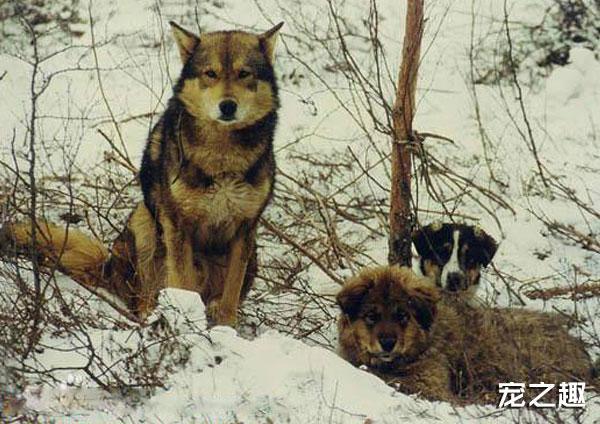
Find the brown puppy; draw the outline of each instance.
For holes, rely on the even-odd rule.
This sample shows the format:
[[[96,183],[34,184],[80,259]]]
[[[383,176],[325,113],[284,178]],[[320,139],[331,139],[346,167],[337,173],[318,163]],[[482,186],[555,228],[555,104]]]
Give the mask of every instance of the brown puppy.
[[[408,268],[392,267],[366,268],[358,275],[348,280],[341,292],[337,296],[337,301],[342,311],[338,322],[340,355],[356,366],[365,365],[374,373],[406,393],[418,393],[432,400],[451,400],[455,398],[452,387],[455,372],[452,366],[460,350],[452,351],[449,346],[462,346],[457,318],[453,311],[443,305],[438,305],[439,291],[426,280],[418,277]]]
[[[432,286],[428,280],[418,277],[408,268],[382,266],[366,269],[348,281],[336,298],[342,311],[338,323],[340,355],[356,366],[365,365],[375,374],[405,393],[419,393],[426,398],[461,403],[498,403],[498,382],[546,383],[558,384],[571,381],[590,382],[592,377],[592,364],[582,341],[569,334],[566,319],[554,314],[515,309],[475,307],[460,299],[443,297],[438,289]]]

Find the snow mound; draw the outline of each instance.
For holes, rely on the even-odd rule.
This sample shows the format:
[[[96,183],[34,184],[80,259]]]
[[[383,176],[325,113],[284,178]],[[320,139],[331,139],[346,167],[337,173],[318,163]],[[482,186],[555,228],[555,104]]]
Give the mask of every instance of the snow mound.
[[[172,328],[178,328],[185,324],[195,327],[198,330],[206,330],[207,326],[205,307],[198,293],[182,289],[166,288],[159,293],[158,304],[148,321],[152,322],[161,317],[167,320]]]
[[[166,318],[170,327],[177,327],[191,347],[189,363],[169,378],[167,389],[157,392],[136,415],[136,419],[156,420],[167,423],[178,422],[185,417],[202,417],[210,422],[237,420],[244,422],[260,422],[269,419],[275,422],[286,421],[292,417],[302,417],[302,422],[319,422],[331,416],[355,417],[361,422],[368,417],[387,417],[407,402],[414,405],[415,401],[406,396],[398,394],[376,377],[352,366],[332,352],[319,347],[312,347],[274,331],[269,331],[251,341],[242,338],[230,327],[215,327],[199,334],[198,328],[207,328],[200,296],[181,290],[168,289],[161,292],[156,314]]]
[[[160,293],[158,306],[148,321],[148,326],[133,336],[131,330],[111,331],[111,343],[127,344],[134,349],[144,343],[147,351],[157,353],[159,349],[149,333],[160,339],[161,332],[174,339],[166,361],[176,365],[165,375],[162,387],[150,393],[142,391],[135,401],[131,395],[125,398],[104,392],[83,376],[70,374],[56,387],[45,386],[29,386],[23,393],[28,410],[49,418],[69,416],[72,423],[102,423],[128,419],[132,422],[167,423],[195,422],[244,423],[266,422],[315,423],[322,422],[345,423],[361,423],[370,422],[393,423],[408,419],[412,422],[428,422],[444,417],[445,421],[455,421],[455,409],[448,404],[423,400],[397,392],[378,378],[348,363],[327,349],[311,346],[275,331],[269,331],[250,341],[242,338],[232,328],[218,326],[207,330],[202,301],[199,295],[182,290],[166,289]],[[101,339],[108,336],[101,330],[95,330],[91,337]],[[480,409],[474,409],[468,414],[479,415]]]

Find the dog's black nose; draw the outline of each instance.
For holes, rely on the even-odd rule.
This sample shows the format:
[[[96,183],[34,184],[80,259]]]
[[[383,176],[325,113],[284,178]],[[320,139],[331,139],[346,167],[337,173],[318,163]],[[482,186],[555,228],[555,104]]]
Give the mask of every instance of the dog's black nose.
[[[463,285],[464,277],[465,276],[461,273],[457,272],[452,272],[447,274],[446,285],[447,290],[452,291],[457,291],[461,289]]]
[[[223,117],[227,119],[229,119],[233,118],[235,114],[237,109],[237,105],[235,101],[231,100],[224,100],[219,104],[219,108]]]
[[[379,343],[384,351],[388,352],[392,351],[396,343],[397,338],[393,335],[380,335],[378,339],[379,339]]]

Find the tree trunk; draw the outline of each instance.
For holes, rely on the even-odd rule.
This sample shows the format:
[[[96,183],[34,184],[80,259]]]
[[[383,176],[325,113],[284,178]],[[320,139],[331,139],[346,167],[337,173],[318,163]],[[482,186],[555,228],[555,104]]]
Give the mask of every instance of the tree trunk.
[[[391,158],[392,164],[392,172],[390,210],[390,232],[388,260],[390,264],[396,264],[411,266],[411,235],[415,221],[415,216],[411,207],[411,154],[407,144],[414,139],[412,125],[415,102],[415,95],[420,54],[420,48],[423,31],[423,0],[407,0],[406,22],[403,49],[402,62],[399,73],[396,97],[393,110],[393,117],[394,133]]]

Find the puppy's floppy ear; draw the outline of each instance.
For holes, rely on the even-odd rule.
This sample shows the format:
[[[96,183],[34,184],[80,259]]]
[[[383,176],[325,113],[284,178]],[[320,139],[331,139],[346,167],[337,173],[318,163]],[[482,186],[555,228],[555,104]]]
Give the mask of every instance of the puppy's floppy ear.
[[[373,281],[359,277],[355,277],[346,282],[346,283],[342,290],[336,295],[336,300],[341,309],[344,314],[348,315],[350,319],[354,319],[358,313],[362,304],[364,297],[373,286]]]
[[[259,36],[259,41],[262,48],[264,49],[265,55],[269,62],[272,64],[274,59],[274,54],[276,42],[278,37],[278,32],[285,22],[280,22],[272,28]]]
[[[169,23],[171,26],[172,32],[179,50],[180,55],[182,63],[185,64],[189,59],[200,41],[199,37],[183,28],[171,20]]]
[[[412,241],[420,257],[427,257],[431,256],[431,243],[428,238],[428,234],[427,227],[424,227],[417,230],[413,231],[412,236]]]
[[[424,285],[422,286],[414,287],[412,291],[409,295],[410,297],[408,302],[409,306],[413,312],[415,319],[424,330],[430,330],[437,312],[437,307],[436,305],[440,298],[439,292],[437,288],[429,285]]]
[[[488,265],[494,257],[498,247],[498,245],[494,238],[478,227],[475,227],[474,231],[474,235],[478,249],[477,261],[484,267]]]

